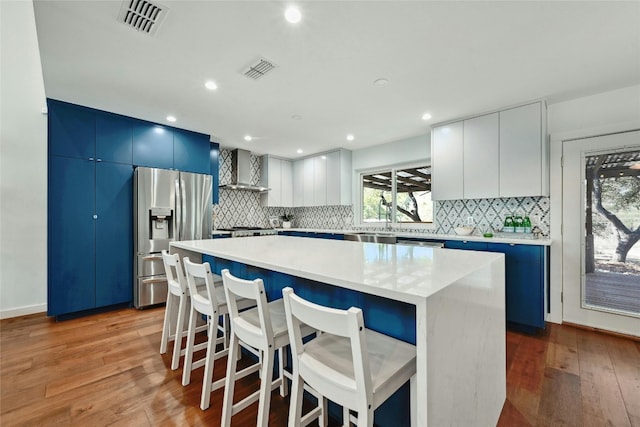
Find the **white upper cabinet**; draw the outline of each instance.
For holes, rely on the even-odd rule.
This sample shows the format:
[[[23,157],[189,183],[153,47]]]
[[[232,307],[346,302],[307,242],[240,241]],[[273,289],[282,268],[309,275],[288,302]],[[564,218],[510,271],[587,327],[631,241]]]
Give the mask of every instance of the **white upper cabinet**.
[[[312,206],[321,206],[326,205],[327,195],[327,166],[326,155],[313,157],[314,169],[313,202]]]
[[[293,175],[293,206],[296,207],[303,206],[304,204],[304,162],[301,160],[297,161],[293,161],[293,167],[292,165]]]
[[[516,197],[548,195],[548,174],[546,145],[543,135],[543,119],[542,102],[531,104],[506,110],[500,112],[500,197]]]
[[[311,206],[344,205],[351,204],[351,151],[341,149],[299,160],[293,162],[293,206]]]
[[[326,205],[348,205],[352,203],[351,193],[352,167],[351,152],[347,150],[337,150],[326,154],[326,172],[327,192]]]
[[[464,134],[463,143],[463,193],[465,199],[490,198],[499,197],[499,147],[498,112],[463,121]]]
[[[315,177],[314,170],[316,162],[313,157],[309,157],[302,160],[303,164],[303,194],[302,199],[303,201],[302,206],[314,206],[315,200]]]
[[[292,177],[292,162],[288,160],[273,157],[266,155],[262,157],[261,176],[260,184],[271,189],[270,191],[262,193],[260,196],[262,206],[268,206],[289,207],[293,206],[292,201],[292,197],[293,191],[292,186],[293,182]]]
[[[548,157],[545,139],[545,110],[542,101],[435,127],[432,130],[432,200],[447,200],[509,197],[548,196]]]
[[[435,127],[432,132],[432,200],[442,200],[463,199],[463,176],[462,172],[463,166],[463,122],[457,122],[442,126]]]

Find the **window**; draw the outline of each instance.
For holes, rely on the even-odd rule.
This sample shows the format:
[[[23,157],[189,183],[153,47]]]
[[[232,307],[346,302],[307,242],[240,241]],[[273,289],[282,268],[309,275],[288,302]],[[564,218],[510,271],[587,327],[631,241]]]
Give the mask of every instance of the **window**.
[[[433,223],[433,207],[431,199],[431,169],[429,165],[414,167],[405,167],[394,169],[385,169],[361,174],[361,220],[363,224],[378,224]]]

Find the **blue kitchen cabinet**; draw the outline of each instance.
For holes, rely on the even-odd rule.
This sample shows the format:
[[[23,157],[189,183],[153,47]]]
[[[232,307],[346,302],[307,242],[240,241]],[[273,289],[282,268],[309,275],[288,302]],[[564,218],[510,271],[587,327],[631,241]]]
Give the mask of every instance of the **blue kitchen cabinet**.
[[[213,189],[212,194],[212,204],[219,204],[219,143],[211,142],[209,146],[210,148],[209,154],[210,164],[210,168],[209,173],[212,177],[212,185]]]
[[[481,242],[470,241],[462,240],[464,241],[452,240],[445,240],[445,248],[450,249],[472,250],[481,251],[487,251],[487,243]]]
[[[173,129],[173,168],[182,171],[206,174],[210,174],[210,145],[209,136],[204,134],[178,129]]]
[[[95,209],[94,202],[94,162],[84,159],[55,156],[49,156],[48,227],[48,315],[52,316],[85,310],[95,307],[95,258],[94,251],[95,221],[93,217]]]
[[[444,248],[453,249],[474,250],[505,253],[505,269],[506,319],[513,327],[532,332],[544,327],[544,297],[545,275],[545,247],[537,245],[526,245],[446,240]]]
[[[134,121],[126,117],[96,110],[95,158],[100,161],[118,163],[131,165],[133,160],[133,147],[132,145]]]
[[[137,166],[142,166],[156,168],[173,169],[173,129],[168,127],[148,122],[136,121],[133,128],[133,164]]]
[[[96,164],[95,202],[96,206],[95,251],[96,262],[95,281],[95,306],[100,307],[124,303],[132,302],[133,252],[133,222],[132,218],[133,204],[133,169],[131,165],[104,162]]]
[[[505,254],[506,303],[507,321],[530,328],[544,328],[544,294],[545,272],[545,246],[489,243],[487,250],[493,252],[500,252]]]
[[[88,160],[95,157],[95,114],[94,110],[84,107],[59,101],[48,99],[48,123],[49,145],[49,155],[53,155]]]

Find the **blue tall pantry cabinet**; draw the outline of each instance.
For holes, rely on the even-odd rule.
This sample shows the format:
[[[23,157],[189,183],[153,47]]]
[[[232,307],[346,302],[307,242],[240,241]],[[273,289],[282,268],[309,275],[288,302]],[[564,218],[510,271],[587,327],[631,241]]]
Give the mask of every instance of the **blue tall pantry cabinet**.
[[[215,169],[214,186],[217,187],[217,155],[215,165],[210,163],[212,146],[207,135],[169,127],[64,102],[49,99],[48,242],[48,315],[62,317],[93,309],[131,303],[133,278],[133,169],[139,165],[208,174]]]

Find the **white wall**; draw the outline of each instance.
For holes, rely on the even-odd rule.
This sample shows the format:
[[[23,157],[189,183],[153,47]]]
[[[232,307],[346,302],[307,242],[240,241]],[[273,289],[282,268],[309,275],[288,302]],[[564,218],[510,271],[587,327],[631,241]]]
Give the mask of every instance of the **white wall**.
[[[431,155],[430,138],[430,133],[414,137],[391,142],[371,147],[352,151],[352,167],[354,171],[359,171],[374,168],[413,162],[421,162],[424,160],[430,160]],[[357,192],[352,193],[357,195]]]
[[[0,272],[0,318],[46,311],[47,287],[47,116],[40,111],[46,105],[46,101],[32,1],[0,1],[1,54],[0,61]]]
[[[562,304],[560,299],[562,290],[562,236],[560,232],[560,225],[562,221],[562,171],[561,167],[562,141],[569,139],[580,138],[640,128],[640,85],[637,85],[548,105],[548,130],[550,137],[550,196],[551,223],[550,236],[553,241],[551,248],[550,281],[551,312],[547,320],[558,323],[562,322]]]

